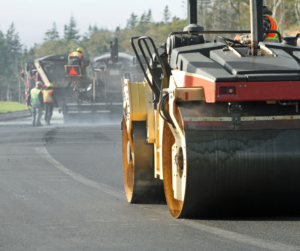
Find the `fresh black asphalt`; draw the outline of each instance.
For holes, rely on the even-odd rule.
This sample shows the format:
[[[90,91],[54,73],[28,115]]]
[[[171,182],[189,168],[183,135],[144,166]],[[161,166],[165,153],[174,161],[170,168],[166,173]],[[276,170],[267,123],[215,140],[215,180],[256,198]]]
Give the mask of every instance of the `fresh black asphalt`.
[[[30,118],[0,123],[0,250],[29,250],[138,250],[214,250],[300,250],[300,216],[281,215],[256,218],[212,219],[176,220],[169,214],[167,205],[131,205],[127,203],[123,189],[120,121],[88,125],[64,125],[59,114],[54,114],[53,125],[36,128],[30,127]]]

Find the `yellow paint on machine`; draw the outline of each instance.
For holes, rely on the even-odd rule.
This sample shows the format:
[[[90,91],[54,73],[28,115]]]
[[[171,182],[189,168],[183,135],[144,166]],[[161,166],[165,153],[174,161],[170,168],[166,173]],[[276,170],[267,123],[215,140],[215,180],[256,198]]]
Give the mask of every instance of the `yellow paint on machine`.
[[[126,104],[124,104],[126,110],[128,115],[130,116],[130,120],[133,121],[146,121],[147,117],[146,97],[145,88],[145,83],[138,83],[140,82],[134,83],[130,83],[129,80],[125,80],[124,91],[123,89],[124,95],[124,100],[126,100]]]
[[[198,101],[205,100],[205,98],[204,89],[200,87],[198,88],[176,88],[174,89],[176,100],[181,101]]]
[[[129,86],[131,88],[129,88],[131,96],[131,103],[130,108],[131,106],[131,112],[132,120],[135,121],[145,121],[147,118],[146,96],[145,93],[145,83],[130,83]]]

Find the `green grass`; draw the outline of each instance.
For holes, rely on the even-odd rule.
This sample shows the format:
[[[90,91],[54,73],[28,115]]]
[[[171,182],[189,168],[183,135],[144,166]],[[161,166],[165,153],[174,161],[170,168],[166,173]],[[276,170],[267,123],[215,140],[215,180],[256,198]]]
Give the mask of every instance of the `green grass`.
[[[28,109],[26,105],[18,103],[19,102],[0,102],[0,113],[3,113],[12,112],[26,110]]]

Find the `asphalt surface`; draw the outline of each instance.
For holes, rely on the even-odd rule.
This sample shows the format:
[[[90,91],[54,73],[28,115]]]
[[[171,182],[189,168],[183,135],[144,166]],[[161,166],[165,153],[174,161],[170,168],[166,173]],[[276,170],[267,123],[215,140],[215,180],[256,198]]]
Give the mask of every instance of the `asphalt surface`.
[[[0,250],[44,250],[204,250],[300,250],[300,217],[287,215],[269,216],[257,218],[202,219],[190,220],[185,219],[177,220],[171,216],[166,205],[130,205],[126,201],[123,189],[120,119],[88,125],[73,124],[64,125],[61,115],[55,113],[51,126],[35,127],[30,126],[30,118],[0,123]]]

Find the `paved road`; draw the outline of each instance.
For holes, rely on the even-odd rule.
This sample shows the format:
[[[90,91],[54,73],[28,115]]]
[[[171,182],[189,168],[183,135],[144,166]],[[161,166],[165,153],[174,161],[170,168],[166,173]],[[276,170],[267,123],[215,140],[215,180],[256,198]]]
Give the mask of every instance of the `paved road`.
[[[55,114],[53,125],[34,128],[30,126],[30,119],[25,119],[0,123],[0,250],[44,250],[165,250],[300,250],[300,217],[283,216],[262,218],[253,218],[194,220],[175,220],[171,216],[166,205],[131,205],[126,202],[123,187],[121,155],[121,140],[120,121],[89,125],[64,125],[59,114]]]

